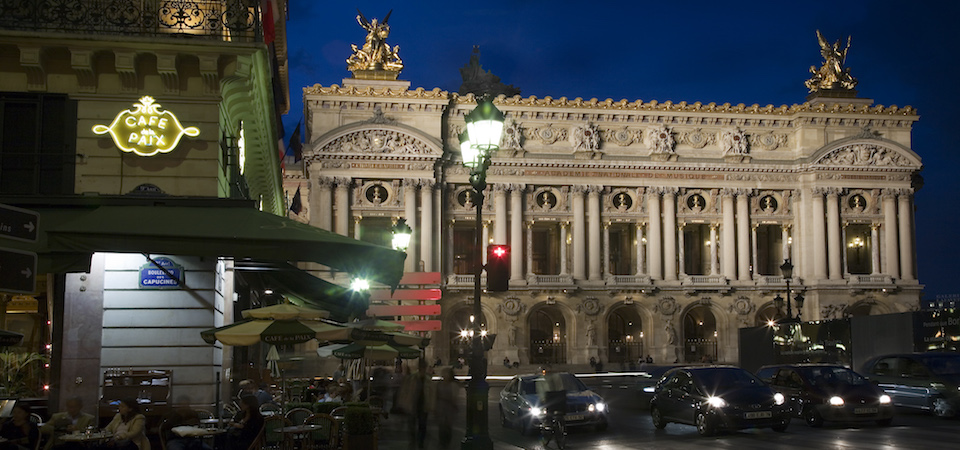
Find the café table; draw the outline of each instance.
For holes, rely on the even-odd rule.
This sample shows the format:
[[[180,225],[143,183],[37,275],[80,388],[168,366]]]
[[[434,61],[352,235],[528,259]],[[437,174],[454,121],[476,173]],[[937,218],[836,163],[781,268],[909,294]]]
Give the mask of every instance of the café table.
[[[84,446],[89,446],[109,440],[113,437],[112,433],[101,431],[88,433],[76,432],[69,434],[62,435],[59,437],[62,441],[67,442],[79,443]]]
[[[274,429],[273,432],[280,433],[285,436],[283,441],[302,440],[307,439],[310,432],[322,430],[323,426],[319,424],[300,424],[302,425],[288,426]],[[294,447],[293,442],[287,442],[289,447]]]
[[[179,426],[171,429],[171,432],[182,437],[193,437],[201,439],[213,439],[211,448],[218,449],[218,440],[215,438],[228,432],[228,429],[222,428],[204,428],[189,426]]]

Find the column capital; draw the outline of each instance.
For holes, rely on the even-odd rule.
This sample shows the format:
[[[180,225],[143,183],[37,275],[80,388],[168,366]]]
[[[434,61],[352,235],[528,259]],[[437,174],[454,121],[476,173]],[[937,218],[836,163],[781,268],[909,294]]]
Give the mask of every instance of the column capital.
[[[418,180],[419,182],[420,187],[424,190],[433,190],[436,185],[436,181],[434,179],[428,178],[423,178]]]
[[[335,183],[335,179],[332,177],[321,176],[316,178],[317,187],[321,189],[329,189],[333,187]]]
[[[662,186],[661,191],[664,196],[676,196],[679,192],[679,188],[675,187],[663,187]]]
[[[878,230],[882,227],[881,223],[877,222],[873,222],[870,224],[870,228],[873,230]]]
[[[722,188],[720,191],[720,195],[723,197],[734,197],[739,194],[739,189],[733,188]]]
[[[734,195],[738,197],[748,198],[753,196],[757,194],[755,189],[745,188],[737,188],[739,189],[735,189]]]
[[[500,183],[490,184],[490,188],[495,195],[500,195],[504,194],[509,190],[509,186],[508,184]]]
[[[559,224],[562,230],[568,227],[570,223],[569,221],[560,221]]]
[[[709,222],[709,227],[711,230],[715,230],[719,228],[720,224],[712,222],[710,224]]]
[[[585,186],[586,193],[591,196],[599,196],[599,194],[603,191],[604,187],[599,185],[587,185],[589,186]]]
[[[338,187],[344,188],[349,187],[352,183],[353,179],[349,177],[334,177],[333,179],[333,183]]]
[[[789,230],[792,228],[792,224],[790,223],[785,223],[780,225],[783,230]]]
[[[571,186],[571,192],[575,194],[582,194],[580,195],[587,193],[589,190],[589,186],[583,185],[575,185]]]
[[[354,218],[355,224],[359,224],[362,221],[363,217],[362,215],[355,215]]]
[[[508,188],[512,195],[521,195],[526,189],[526,185],[522,183],[510,183]]]
[[[419,186],[420,185],[420,181],[419,179],[411,178],[404,178],[402,181],[402,186],[405,188],[415,188]]]

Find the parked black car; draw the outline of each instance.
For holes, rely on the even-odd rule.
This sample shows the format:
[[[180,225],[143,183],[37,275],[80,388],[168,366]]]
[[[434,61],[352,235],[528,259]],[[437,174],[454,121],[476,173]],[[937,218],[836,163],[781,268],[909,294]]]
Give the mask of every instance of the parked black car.
[[[757,374],[759,378],[787,397],[787,403],[796,417],[802,417],[809,426],[818,427],[825,421],[875,421],[882,426],[887,426],[893,421],[894,409],[890,397],[877,386],[859,374],[843,366],[834,364],[792,364],[761,367]]]
[[[960,410],[960,353],[933,352],[925,353],[889,354],[872,358],[865,363],[861,372],[879,385],[891,398],[895,406],[914,408],[929,411],[940,417],[954,417]]]
[[[720,429],[769,428],[779,432],[785,431],[790,421],[790,409],[785,403],[785,398],[748,371],[732,366],[678,367],[668,371],[657,385],[651,404],[651,417],[656,428],[662,429],[670,422],[696,425],[699,435],[710,436]]]

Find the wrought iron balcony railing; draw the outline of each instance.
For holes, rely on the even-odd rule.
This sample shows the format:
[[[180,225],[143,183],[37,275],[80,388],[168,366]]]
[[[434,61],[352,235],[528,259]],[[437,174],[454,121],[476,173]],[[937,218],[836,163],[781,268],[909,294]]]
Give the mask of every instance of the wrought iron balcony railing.
[[[185,37],[225,41],[254,42],[264,39],[260,19],[259,1],[251,0],[15,0],[0,0],[0,29],[11,30],[106,35],[158,37]]]

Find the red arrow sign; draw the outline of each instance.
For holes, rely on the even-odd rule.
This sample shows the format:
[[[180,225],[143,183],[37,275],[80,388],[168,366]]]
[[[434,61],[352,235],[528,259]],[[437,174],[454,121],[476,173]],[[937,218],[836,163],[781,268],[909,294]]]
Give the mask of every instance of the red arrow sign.
[[[431,305],[370,305],[368,309],[368,313],[377,316],[437,316],[441,314],[441,306],[436,304]]]
[[[440,300],[441,296],[441,289],[399,289],[394,292],[392,296],[388,289],[370,290],[370,301],[403,300]]]

